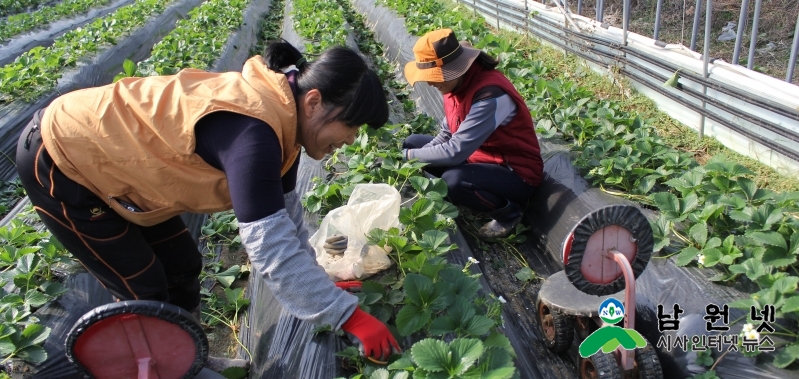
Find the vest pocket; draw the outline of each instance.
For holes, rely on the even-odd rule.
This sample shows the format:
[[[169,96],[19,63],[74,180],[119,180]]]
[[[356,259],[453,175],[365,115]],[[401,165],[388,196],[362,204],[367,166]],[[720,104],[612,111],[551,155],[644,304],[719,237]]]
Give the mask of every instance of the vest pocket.
[[[123,200],[124,205],[117,199],[113,197],[109,197],[109,207],[122,217],[132,223],[142,226],[152,226],[165,221],[172,217],[181,213],[181,211],[170,208],[166,206],[147,211],[135,211],[128,208],[135,208],[135,206],[131,207],[130,203]]]

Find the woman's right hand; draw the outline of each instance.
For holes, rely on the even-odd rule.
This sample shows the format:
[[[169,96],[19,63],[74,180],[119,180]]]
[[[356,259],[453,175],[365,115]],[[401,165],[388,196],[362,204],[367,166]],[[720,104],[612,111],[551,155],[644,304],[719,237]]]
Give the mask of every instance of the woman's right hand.
[[[341,327],[347,334],[350,339],[359,347],[361,354],[378,364],[386,364],[389,357],[392,353],[397,354],[401,353],[401,350],[395,339],[387,327],[380,321],[358,307],[346,322]]]

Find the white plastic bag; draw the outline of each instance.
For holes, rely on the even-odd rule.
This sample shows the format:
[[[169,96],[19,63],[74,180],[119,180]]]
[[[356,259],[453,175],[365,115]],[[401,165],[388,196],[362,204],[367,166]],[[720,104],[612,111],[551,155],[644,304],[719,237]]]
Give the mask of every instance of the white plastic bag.
[[[723,28],[722,26],[722,32],[717,39],[719,41],[731,41],[737,39],[737,34],[736,29],[737,23],[733,21],[729,21]]]
[[[330,211],[323,220],[318,231],[308,240],[315,250],[317,261],[325,270],[333,281],[362,279],[390,267],[392,262],[383,249],[377,246],[367,245],[366,233],[375,228],[386,230],[393,227],[399,227],[399,213],[401,198],[399,192],[392,186],[385,184],[359,184],[355,188],[347,204]],[[336,233],[348,236],[348,247],[342,255],[329,255],[323,247],[326,239]]]

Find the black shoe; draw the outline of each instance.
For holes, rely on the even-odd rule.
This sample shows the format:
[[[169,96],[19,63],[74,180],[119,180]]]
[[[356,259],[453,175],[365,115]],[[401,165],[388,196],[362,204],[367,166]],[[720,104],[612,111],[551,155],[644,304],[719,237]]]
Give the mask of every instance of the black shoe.
[[[493,220],[483,225],[478,232],[478,236],[482,239],[502,238],[506,237],[512,233],[517,225],[520,223],[523,215],[523,210],[519,205],[509,200],[508,203],[505,207],[487,213]]]

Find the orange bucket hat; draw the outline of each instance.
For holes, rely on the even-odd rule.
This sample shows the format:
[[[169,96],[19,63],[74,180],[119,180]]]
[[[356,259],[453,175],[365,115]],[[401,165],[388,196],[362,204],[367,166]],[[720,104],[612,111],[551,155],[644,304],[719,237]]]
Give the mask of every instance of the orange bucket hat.
[[[465,73],[482,51],[463,44],[459,43],[451,29],[440,29],[424,34],[416,43],[413,49],[415,60],[406,64],[404,70],[405,77],[411,86],[418,81],[433,82],[442,82],[456,79]]]

